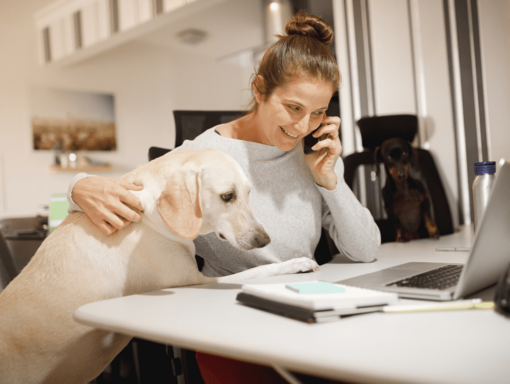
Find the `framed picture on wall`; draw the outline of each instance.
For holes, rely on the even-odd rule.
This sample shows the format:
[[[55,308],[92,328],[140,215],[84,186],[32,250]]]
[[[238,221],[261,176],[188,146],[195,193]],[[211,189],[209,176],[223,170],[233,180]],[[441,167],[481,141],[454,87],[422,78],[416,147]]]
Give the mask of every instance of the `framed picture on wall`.
[[[30,91],[31,105],[31,118],[33,145],[34,150],[90,151],[116,151],[115,101],[113,94],[74,91],[48,88],[33,87]]]

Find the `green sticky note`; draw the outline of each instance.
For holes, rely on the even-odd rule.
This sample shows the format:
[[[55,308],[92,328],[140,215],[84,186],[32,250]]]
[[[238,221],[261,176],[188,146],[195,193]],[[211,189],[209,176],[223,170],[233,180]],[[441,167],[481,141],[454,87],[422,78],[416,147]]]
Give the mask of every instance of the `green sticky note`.
[[[301,294],[319,294],[340,293],[344,293],[345,289],[337,286],[332,283],[328,282],[313,282],[309,283],[286,284],[286,288]]]

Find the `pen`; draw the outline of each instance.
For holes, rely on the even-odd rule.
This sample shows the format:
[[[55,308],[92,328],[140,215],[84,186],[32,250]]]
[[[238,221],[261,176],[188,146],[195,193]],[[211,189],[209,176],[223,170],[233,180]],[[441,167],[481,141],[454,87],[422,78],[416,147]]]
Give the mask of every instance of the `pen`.
[[[437,246],[436,251],[450,251],[465,252],[469,252],[471,248],[467,247],[438,247]]]
[[[387,306],[383,308],[383,313],[419,312],[434,311],[456,310],[479,309],[494,309],[494,302],[484,302],[480,299],[473,299],[471,300],[465,300],[455,301],[440,303],[422,304],[414,305],[409,305]]]

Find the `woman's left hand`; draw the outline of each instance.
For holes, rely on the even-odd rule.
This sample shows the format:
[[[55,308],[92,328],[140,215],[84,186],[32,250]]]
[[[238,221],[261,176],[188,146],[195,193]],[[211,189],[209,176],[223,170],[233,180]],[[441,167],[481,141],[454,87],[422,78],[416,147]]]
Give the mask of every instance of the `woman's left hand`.
[[[311,171],[315,181],[320,186],[329,190],[335,190],[337,183],[337,176],[333,170],[342,151],[342,147],[339,137],[340,117],[329,117],[325,116],[320,127],[313,133],[313,137],[320,137],[320,141],[311,148],[314,152],[305,155],[305,160]]]

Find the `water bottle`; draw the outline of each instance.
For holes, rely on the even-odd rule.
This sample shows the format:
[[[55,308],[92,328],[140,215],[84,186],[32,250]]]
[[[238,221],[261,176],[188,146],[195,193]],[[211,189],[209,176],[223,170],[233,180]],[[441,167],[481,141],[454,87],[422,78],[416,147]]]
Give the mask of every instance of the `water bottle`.
[[[490,195],[495,179],[496,166],[494,161],[487,162],[478,162],[474,164],[475,172],[476,176],[473,183],[474,220],[474,228],[476,232],[477,225],[481,218],[489,200]]]

